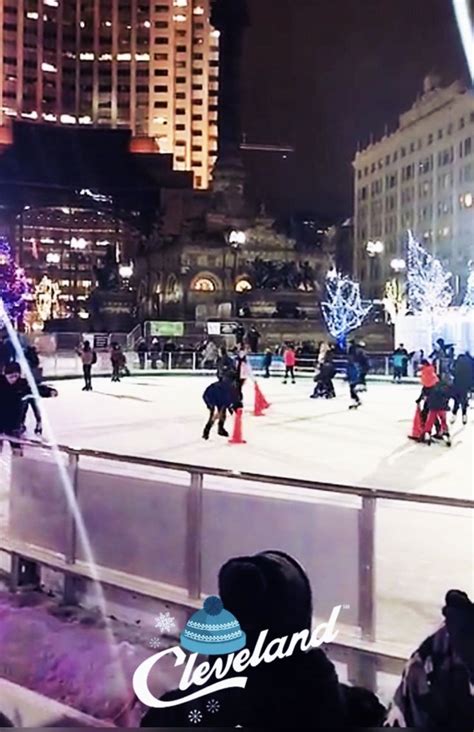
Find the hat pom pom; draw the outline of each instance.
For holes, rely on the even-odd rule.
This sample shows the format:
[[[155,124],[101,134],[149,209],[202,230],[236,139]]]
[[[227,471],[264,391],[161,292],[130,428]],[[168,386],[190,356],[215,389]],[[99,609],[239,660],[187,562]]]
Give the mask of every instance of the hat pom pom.
[[[204,602],[203,606],[204,610],[207,614],[212,616],[216,616],[222,611],[224,607],[221,599],[217,596],[209,596]]]

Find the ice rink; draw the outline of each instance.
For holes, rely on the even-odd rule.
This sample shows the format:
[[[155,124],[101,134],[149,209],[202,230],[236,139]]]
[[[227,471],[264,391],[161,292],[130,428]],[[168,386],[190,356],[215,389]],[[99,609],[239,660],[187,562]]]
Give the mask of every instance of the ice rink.
[[[460,417],[453,429],[453,446],[449,449],[444,444],[420,445],[408,440],[419,390],[416,385],[370,384],[359,411],[349,411],[348,386],[341,381],[336,383],[338,399],[328,401],[308,399],[313,385],[310,379],[302,378],[294,385],[283,385],[280,378],[259,381],[271,406],[265,417],[256,418],[252,415],[253,389],[250,382],[245,390],[244,435],[247,445],[231,446],[214,432],[207,444],[200,435],[208,414],[201,398],[203,391],[213,378],[202,376],[129,377],[116,385],[105,378],[96,379],[93,393],[82,393],[80,380],[54,382],[61,394],[57,400],[43,400],[56,438],[60,444],[156,458],[169,461],[350,485],[470,498],[473,494],[472,478],[473,436],[472,426],[462,427]]]
[[[453,497],[473,498],[472,464],[473,426],[462,427],[460,419],[453,429],[453,445],[450,449],[443,444],[419,445],[408,439],[419,390],[418,386],[371,383],[359,411],[349,411],[348,386],[342,382],[336,382],[337,398],[330,401],[310,400],[313,384],[309,378],[300,378],[295,385],[283,385],[280,378],[259,381],[271,406],[265,417],[253,417],[253,386],[246,386],[244,425],[245,445],[233,446],[214,432],[207,443],[200,437],[208,414],[201,397],[212,376],[136,376],[115,384],[104,378],[96,379],[92,393],[83,393],[80,380],[55,382],[60,398],[42,401],[58,444],[197,465],[340,484]],[[376,565],[377,637],[410,646],[436,627],[446,591],[454,586],[472,593],[474,589],[473,555],[474,541],[472,510],[394,501],[378,501],[376,519]],[[355,498],[325,494],[324,501],[359,501]],[[119,471],[132,469],[125,465],[116,467]],[[261,490],[271,491],[273,487],[261,485]]]

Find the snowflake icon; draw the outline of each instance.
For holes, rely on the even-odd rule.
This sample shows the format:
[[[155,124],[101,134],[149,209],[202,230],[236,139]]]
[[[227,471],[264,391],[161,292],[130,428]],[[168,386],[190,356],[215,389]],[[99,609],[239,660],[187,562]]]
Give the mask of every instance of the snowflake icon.
[[[190,711],[188,717],[189,721],[193,724],[199,724],[202,720],[202,713],[198,710],[195,709]]]
[[[158,649],[160,647],[161,641],[159,637],[152,637],[149,643],[150,648],[154,649]]]
[[[163,633],[170,633],[176,626],[175,618],[171,616],[169,612],[164,613],[160,613],[155,619],[155,628],[157,628]]]
[[[213,698],[207,701],[206,708],[209,713],[214,714],[218,712],[220,707],[219,701]]]

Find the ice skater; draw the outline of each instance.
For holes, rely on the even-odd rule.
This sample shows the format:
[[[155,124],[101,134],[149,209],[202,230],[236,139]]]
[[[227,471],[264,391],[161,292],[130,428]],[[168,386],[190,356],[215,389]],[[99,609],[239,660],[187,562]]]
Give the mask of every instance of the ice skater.
[[[236,361],[236,382],[239,394],[239,400],[243,403],[243,389],[246,381],[249,376],[251,376],[251,369],[247,359],[247,352],[245,349],[241,349],[237,352]]]
[[[468,420],[467,414],[469,401],[469,395],[473,381],[473,363],[471,357],[467,352],[458,356],[454,365],[454,378],[452,388],[452,393],[454,400],[454,404],[452,414],[451,423],[455,423],[459,409],[461,408],[463,425],[466,425]]]
[[[89,341],[87,339],[78,349],[78,355],[80,356],[83,368],[84,384],[82,391],[92,391],[92,367],[97,361],[97,355],[95,351],[91,346]]]
[[[346,377],[349,384],[350,394],[353,403],[348,408],[352,410],[359,408],[362,404],[361,400],[358,393],[358,388],[360,385],[360,368],[355,355],[349,353],[346,369]]]
[[[207,441],[209,438],[212,428],[216,421],[218,422],[218,435],[224,437],[230,436],[225,427],[227,412],[231,413],[235,410],[242,407],[242,402],[236,384],[230,379],[223,377],[218,380],[207,387],[203,395],[203,399],[209,412],[209,416],[203,431],[202,438]]]
[[[329,351],[326,355],[325,360],[317,366],[317,371],[314,378],[315,384],[314,391],[310,398],[322,398],[331,399],[336,397],[336,393],[334,387],[333,380],[336,374],[336,371]]]
[[[37,349],[34,345],[28,345],[24,352],[25,357],[36,385],[40,384],[42,380],[42,368],[41,368],[39,355]],[[40,436],[42,433],[42,421],[39,408],[35,400],[31,399],[24,402],[23,416],[22,421],[22,431],[25,432],[26,428],[25,424],[28,411],[31,406],[36,422],[35,431],[35,435]]]
[[[262,362],[262,366],[264,370],[264,378],[270,378],[271,374],[270,375],[271,364],[272,366],[273,355],[271,349],[267,348],[265,351]]]
[[[285,349],[284,354],[284,358],[285,372],[284,377],[283,384],[287,384],[288,378],[290,375],[292,384],[296,384],[295,377],[296,355],[293,345],[288,345]]]
[[[445,382],[439,381],[436,385],[431,388],[426,398],[428,413],[424,428],[423,441],[430,446],[432,442],[432,429],[439,423],[440,427],[439,434],[449,447],[451,446],[451,439],[447,423],[447,414],[449,410],[449,401],[451,397],[451,389]]]
[[[122,349],[118,343],[113,343],[111,348],[110,357],[112,368],[112,373],[111,382],[120,382],[120,376],[126,362]]]
[[[22,378],[20,365],[14,361],[5,366],[4,374],[0,376],[0,435],[6,436],[15,452],[21,452],[21,444],[17,441],[21,439],[23,422],[25,414],[25,403],[29,400],[35,400],[26,378]],[[42,398],[57,397],[58,392],[54,389],[43,384],[38,384],[37,389]],[[0,452],[2,447],[3,441],[0,437]]]

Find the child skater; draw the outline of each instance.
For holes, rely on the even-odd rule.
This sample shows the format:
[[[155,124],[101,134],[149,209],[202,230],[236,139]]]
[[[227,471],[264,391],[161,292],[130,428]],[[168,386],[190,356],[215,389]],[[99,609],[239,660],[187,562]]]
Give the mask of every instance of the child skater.
[[[226,377],[222,377],[217,381],[208,386],[203,395],[203,399],[209,411],[209,417],[204,429],[202,436],[204,440],[208,440],[213,426],[216,421],[218,422],[218,435],[228,437],[229,435],[225,428],[227,410],[231,413],[235,410],[242,407],[242,403],[239,390],[234,381]]]

